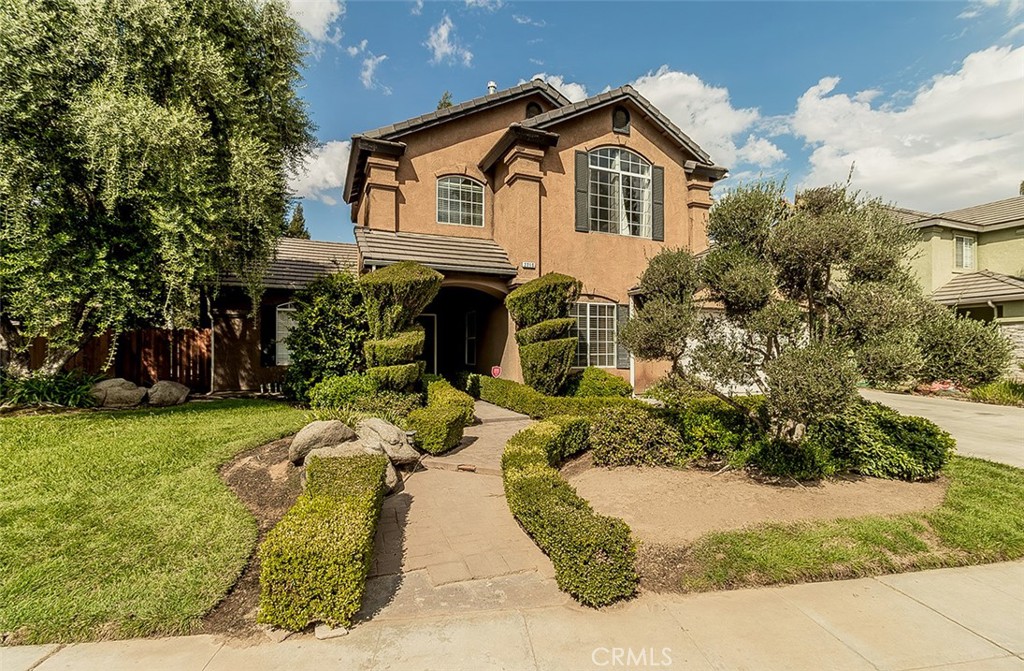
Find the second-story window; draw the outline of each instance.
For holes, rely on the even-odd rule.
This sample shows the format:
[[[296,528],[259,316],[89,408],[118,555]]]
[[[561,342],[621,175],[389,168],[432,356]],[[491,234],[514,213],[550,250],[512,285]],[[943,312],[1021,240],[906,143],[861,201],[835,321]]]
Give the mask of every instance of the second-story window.
[[[966,236],[954,235],[955,247],[955,265],[956,269],[965,270],[973,270],[975,267],[975,253],[976,239],[971,236]]]
[[[589,219],[591,231],[610,233],[648,238],[652,238],[652,165],[640,156],[628,150],[615,147],[606,147],[589,152]]]
[[[437,184],[437,223],[482,227],[484,223],[484,186],[480,182],[464,176],[449,176],[438,179]]]

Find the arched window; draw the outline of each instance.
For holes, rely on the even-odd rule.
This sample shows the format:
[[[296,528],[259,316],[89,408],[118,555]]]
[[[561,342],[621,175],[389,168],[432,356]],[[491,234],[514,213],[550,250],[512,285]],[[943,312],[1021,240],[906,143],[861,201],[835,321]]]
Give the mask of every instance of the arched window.
[[[484,223],[484,185],[463,175],[442,177],[437,182],[437,223],[482,227]]]
[[[589,152],[589,219],[591,231],[652,238],[652,165],[642,157],[626,149],[615,147],[606,147]]]
[[[612,117],[614,131],[620,133],[629,134],[630,130],[630,114],[626,108],[621,106],[614,109]]]
[[[534,102],[529,102],[526,107],[526,118],[531,118],[538,115],[542,113],[542,108],[538,103]]]

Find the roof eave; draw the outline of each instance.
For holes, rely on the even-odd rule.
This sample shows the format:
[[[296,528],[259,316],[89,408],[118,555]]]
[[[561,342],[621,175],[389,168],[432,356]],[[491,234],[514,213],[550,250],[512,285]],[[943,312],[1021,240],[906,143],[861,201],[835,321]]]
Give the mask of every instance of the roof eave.
[[[351,204],[357,197],[362,184],[357,180],[357,176],[361,176],[365,168],[366,157],[373,153],[379,153],[389,156],[397,157],[403,155],[406,149],[405,143],[366,137],[358,134],[351,137],[351,144],[348,167],[343,195],[345,202]]]
[[[470,268],[463,266],[456,266],[440,263],[436,263],[420,262],[424,265],[439,271],[459,272],[471,274],[486,275],[502,277],[515,277],[518,272],[510,266],[508,269]],[[397,264],[404,260],[397,259],[375,258],[371,256],[364,256],[363,261],[363,267],[380,267]]]
[[[539,129],[527,128],[517,123],[513,123],[483,158],[478,165],[482,172],[488,173],[494,165],[514,144],[522,143],[543,148],[551,147],[556,145],[560,136],[556,133]]]

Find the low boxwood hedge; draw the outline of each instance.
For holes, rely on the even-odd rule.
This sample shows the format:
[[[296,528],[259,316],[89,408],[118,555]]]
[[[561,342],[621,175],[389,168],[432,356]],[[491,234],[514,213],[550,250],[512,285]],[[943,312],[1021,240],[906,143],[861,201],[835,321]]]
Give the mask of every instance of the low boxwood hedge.
[[[535,325],[518,329],[515,334],[516,341],[520,346],[527,345],[543,341],[567,338],[576,321],[575,317],[567,317],[546,320]]]
[[[419,448],[431,454],[439,454],[455,447],[461,442],[464,428],[473,422],[474,399],[467,394],[456,389],[448,382],[442,379],[429,382],[427,389],[427,406],[410,413],[407,420],[408,429],[416,431],[415,442]]]
[[[574,415],[589,416],[601,412],[610,407],[625,405],[648,408],[647,404],[637,399],[621,397],[560,397],[545,395],[523,384],[504,379],[481,376],[477,378],[479,383],[480,399],[507,409],[524,414],[536,419],[541,419],[558,415]]]
[[[368,340],[364,342],[363,349],[366,365],[370,367],[396,365],[411,362],[424,351],[425,333],[423,326],[417,325],[400,332],[391,338]]]
[[[387,458],[381,454],[340,458],[311,458],[306,466],[307,486],[294,505],[267,535],[259,550],[260,572],[259,622],[297,631],[312,623],[323,622],[333,626],[350,626],[353,615],[359,610],[372,558],[373,540],[382,502]]]
[[[378,385],[375,379],[366,375],[351,374],[342,376],[330,376],[325,378],[312,387],[309,393],[309,402],[312,409],[333,409],[351,406],[360,398],[374,394],[378,389]]]
[[[407,364],[371,367],[367,369],[366,374],[374,380],[380,388],[399,391],[406,390],[418,381],[425,368],[425,361],[415,361]]]
[[[603,606],[634,594],[638,581],[635,565],[636,549],[628,527],[622,520],[597,514],[561,476],[555,467],[564,459],[587,448],[588,419],[578,417],[560,417],[541,422],[519,432],[508,441],[502,460],[503,479],[506,497],[510,510],[525,530],[551,559],[558,586],[584,605]]]
[[[587,367],[582,372],[573,386],[572,395],[582,397],[630,397],[634,390],[628,381],[603,369],[595,367]]]

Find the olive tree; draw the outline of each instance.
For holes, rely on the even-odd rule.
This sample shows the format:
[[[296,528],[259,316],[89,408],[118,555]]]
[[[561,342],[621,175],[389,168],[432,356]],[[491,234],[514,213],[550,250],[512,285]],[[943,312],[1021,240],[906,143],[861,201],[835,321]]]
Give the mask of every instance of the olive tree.
[[[283,225],[288,197],[287,178],[312,146],[311,124],[296,92],[303,50],[302,34],[280,0],[116,0],[110,1],[8,0],[0,5],[0,349],[7,350],[13,375],[27,373],[27,349],[35,337],[46,337],[48,349],[43,372],[55,372],[95,333],[138,325],[187,326],[198,316],[203,291],[227,271],[244,278],[254,296]]]

